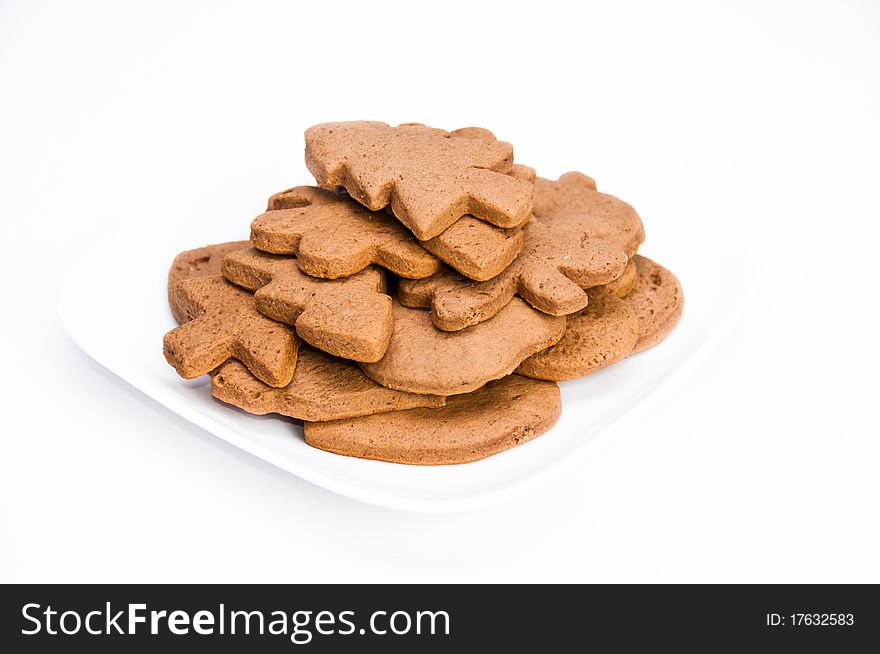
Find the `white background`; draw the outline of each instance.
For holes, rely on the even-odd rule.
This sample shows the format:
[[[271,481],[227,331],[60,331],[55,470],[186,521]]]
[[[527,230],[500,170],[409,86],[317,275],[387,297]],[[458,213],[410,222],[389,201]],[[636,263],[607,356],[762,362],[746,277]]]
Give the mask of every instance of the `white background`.
[[[601,3],[406,3],[403,9],[369,3],[31,3],[0,2],[0,215],[3,249],[2,451],[0,455],[0,581],[880,581],[877,268],[875,262],[880,206],[880,6],[877,2]],[[459,515],[416,515],[375,508],[332,495],[242,453],[172,414],[88,360],[65,336],[57,317],[56,294],[66,272],[96,241],[147,215],[174,240],[167,216],[210,211],[241,214],[242,235],[271,192],[309,180],[302,162],[302,131],[316,122],[348,119],[418,121],[447,128],[478,124],[515,143],[517,158],[549,177],[577,168],[636,206],[648,228],[644,253],[652,257],[651,235],[681,224],[711,223],[737,232],[750,243],[758,266],[758,293],[745,320],[700,368],[591,455],[535,492],[505,504]],[[106,320],[113,321],[113,297],[107,298]]]

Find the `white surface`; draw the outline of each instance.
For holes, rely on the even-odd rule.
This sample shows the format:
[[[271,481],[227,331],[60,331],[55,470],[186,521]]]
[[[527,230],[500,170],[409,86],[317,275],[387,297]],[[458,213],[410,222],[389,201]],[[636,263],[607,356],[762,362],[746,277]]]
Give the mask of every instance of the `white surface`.
[[[710,353],[742,316],[753,285],[723,272],[743,265],[746,255],[733,244],[733,237],[699,232],[720,242],[710,253],[685,246],[681,238],[669,233],[670,246],[663,249],[688,289],[688,310],[673,335],[662,345],[601,373],[562,384],[563,415],[551,432],[520,447],[468,465],[415,467],[338,456],[309,447],[302,438],[302,428],[288,420],[249,415],[212,400],[208,376],[189,382],[182,381],[163,359],[158,345],[165,333],[177,325],[167,308],[167,268],[176,253],[206,239],[217,242],[236,239],[241,233],[241,220],[220,224],[215,215],[181,216],[174,222],[183,225],[170,240],[168,226],[156,225],[130,208],[135,221],[145,223],[112,237],[84,257],[64,283],[59,304],[62,320],[69,335],[94,359],[167,408],[243,450],[326,489],[370,503],[403,510],[435,512],[471,509],[517,496],[566,466],[576,464],[605,431],[669,387]],[[128,274],[109,276],[97,287],[91,281],[104,277],[107,270],[126,270]],[[113,321],[106,320],[107,297],[113,297]]]
[[[359,4],[309,7],[164,3],[6,3],[0,4],[0,174],[4,285],[3,451],[0,460],[0,580],[180,581],[558,581],[880,581],[878,520],[877,308],[873,259],[880,220],[877,186],[880,143],[880,11],[876,2],[632,4],[586,7],[573,16],[572,3],[531,3],[492,10],[474,2],[396,13]],[[675,267],[665,251],[671,233],[703,252],[717,245],[697,235],[733,229],[758,253],[759,292],[744,322],[698,369],[576,464],[515,500],[464,513],[420,515],[372,507],[328,493],[239,451],[171,413],[94,363],[65,336],[55,308],[61,280],[96,241],[148,215],[158,224],[185,215],[250,220],[271,192],[306,178],[301,159],[301,132],[316,121],[366,117],[395,122],[417,120],[440,126],[485,125],[516,144],[517,157],[548,176],[579,168],[637,207],[647,226],[646,254]],[[114,301],[107,300],[104,319],[114,321]],[[695,237],[680,229],[704,224]]]

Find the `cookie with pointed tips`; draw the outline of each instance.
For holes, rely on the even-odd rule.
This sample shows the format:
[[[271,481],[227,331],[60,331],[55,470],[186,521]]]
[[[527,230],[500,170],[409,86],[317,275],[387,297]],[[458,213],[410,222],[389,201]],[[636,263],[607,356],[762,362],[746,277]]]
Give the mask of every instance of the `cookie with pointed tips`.
[[[652,347],[665,339],[678,323],[683,312],[684,302],[683,292],[679,280],[670,271],[644,256],[638,255],[634,257],[637,274],[636,287],[625,297],[625,301],[633,308],[638,318],[639,326],[639,336],[632,353],[637,353]]]
[[[413,307],[430,308],[434,324],[442,330],[455,331],[491,318],[517,294],[541,311],[553,315],[567,315],[586,307],[587,297],[583,289],[612,282],[623,273],[627,264],[627,257],[618,247],[606,241],[589,237],[590,221],[582,216],[572,215],[560,218],[548,225],[533,219],[525,228],[525,243],[522,251],[511,264],[496,277],[483,282],[465,280],[446,269],[427,279],[400,281],[399,297],[402,304]]]
[[[313,276],[334,279],[352,275],[372,264],[379,265],[404,278],[424,278],[436,272],[441,265],[437,258],[425,250],[403,225],[386,213],[369,211],[346,195],[308,186],[299,186],[274,195],[269,200],[267,212],[257,217],[251,224],[251,240],[256,249],[275,254],[295,254],[301,271]]]
[[[300,342],[292,328],[268,318],[258,311],[252,294],[228,282],[221,276],[183,278],[170,291],[171,310],[182,324],[164,335],[163,350],[166,359],[183,378],[192,379],[213,370],[231,358],[238,359],[258,378],[270,386],[279,387],[288,384],[293,376]]]
[[[303,420],[334,420],[421,407],[437,408],[445,405],[445,398],[433,395],[418,395],[387,389],[366,377],[357,364],[328,355],[306,345],[299,348],[295,370],[289,384],[278,389],[258,380],[240,361],[229,360],[210,372],[212,393],[215,398],[254,414],[276,413]],[[186,279],[220,275],[222,258],[228,253],[246,248],[250,245],[249,240],[207,246],[184,252],[176,257],[169,271],[168,281],[169,291],[180,281]],[[179,322],[184,322],[187,318],[181,313]],[[173,302],[172,311],[180,314]]]
[[[300,349],[296,369],[289,384],[281,388],[271,387],[253,376],[246,367],[236,361],[228,361],[211,373],[211,390],[215,398],[254,414],[275,413],[307,421],[324,421],[345,419],[390,411],[399,411],[420,407],[438,408],[445,404],[445,398],[440,396],[413,394],[386,388],[367,378],[357,365],[349,361],[339,359],[305,346]]]
[[[590,232],[591,237],[610,241],[622,249],[631,258],[645,239],[644,227],[638,215],[630,205],[615,197],[598,191],[594,180],[578,172],[568,172],[555,181],[538,177],[535,181],[534,203],[533,212],[534,216],[548,224],[571,214],[580,214],[589,217],[591,227]]]
[[[457,136],[467,139],[475,139],[479,141],[496,141],[498,140],[493,133],[484,127],[460,127],[449,132],[453,136]],[[520,179],[534,185],[536,177],[535,169],[522,164],[514,163],[507,174],[516,179]]]
[[[489,141],[496,141],[498,140],[492,131],[479,127],[472,126],[457,129],[450,132],[452,136],[471,139]],[[531,167],[520,164],[514,163],[508,174],[513,177],[534,184],[536,177],[536,171]]]
[[[500,228],[466,214],[436,237],[422,242],[421,245],[467,278],[479,281],[484,281],[496,276],[506,268],[522,250],[524,238],[522,226],[506,229]],[[477,127],[468,127],[454,130],[451,134],[465,138],[495,141],[495,136],[488,130]],[[533,184],[536,178],[534,169],[520,164],[514,164],[508,174],[513,177]]]
[[[250,246],[250,241],[237,241],[205,246],[182,252],[175,257],[169,270],[167,288],[170,309],[178,323],[184,322],[186,318],[183,314],[178,315],[176,305],[171,292],[178,282],[189,278],[221,275],[221,266],[223,257],[230,252],[246,248]]]
[[[471,392],[490,381],[507,375],[529,356],[554,344],[561,338],[565,329],[565,319],[536,311],[522,300],[514,298],[491,319],[469,328],[454,332],[441,331],[435,327],[428,312],[394,303],[394,330],[384,357],[377,362],[360,364],[367,376],[386,387],[416,393],[451,395]]]
[[[519,374],[538,379],[560,381],[579,378],[611,365],[627,357],[633,350],[639,335],[639,322],[634,309],[625,301],[608,292],[597,289],[589,291],[590,298],[587,307],[578,313],[566,317],[566,330],[561,340],[554,345],[524,360],[516,370]]]
[[[255,293],[256,308],[271,319],[295,326],[298,335],[312,346],[337,356],[357,361],[370,362],[379,360],[385,352],[392,330],[391,298],[385,294],[385,277],[381,269],[371,265],[355,275],[335,280],[329,280],[312,277],[299,270],[295,258],[269,254],[253,248],[227,254],[223,261],[222,270],[227,280]]]
[[[422,241],[434,238],[466,214],[505,228],[516,227],[528,219],[532,205],[533,184],[508,175],[513,165],[513,148],[509,143],[460,137],[441,130],[419,125],[390,126],[380,122],[357,121],[316,125],[305,132],[305,162],[320,187],[334,189],[343,187],[360,203],[375,212],[389,205],[395,216]]]
[[[513,228],[505,229],[489,224],[466,214],[435,238],[420,242],[422,246],[467,278],[479,281],[488,280],[502,272],[515,258],[523,248],[524,236],[522,225]],[[536,172],[532,168],[515,163],[509,175],[533,184]],[[467,130],[491,133],[481,128],[463,128]],[[452,134],[456,134],[464,130],[457,130]]]
[[[524,234],[522,228],[503,229],[469,216],[464,216],[438,236],[432,239],[422,242],[421,245],[464,276],[474,280],[482,281],[494,277],[504,270],[516,257],[523,248]]]
[[[490,382],[472,393],[448,398],[446,406],[438,409],[421,408],[386,413],[360,418],[327,422],[305,422],[304,439],[311,446],[337,454],[396,463],[420,465],[437,465],[458,464],[478,460],[528,441],[549,430],[557,421],[561,412],[560,392],[557,385],[551,382],[531,380],[515,374]]]

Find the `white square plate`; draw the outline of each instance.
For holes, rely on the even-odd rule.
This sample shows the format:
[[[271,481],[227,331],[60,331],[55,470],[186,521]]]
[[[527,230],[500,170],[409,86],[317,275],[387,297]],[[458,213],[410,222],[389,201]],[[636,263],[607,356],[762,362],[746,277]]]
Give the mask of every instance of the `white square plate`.
[[[268,416],[252,416],[212,399],[207,376],[189,383],[178,377],[162,356],[162,335],[176,325],[167,306],[166,277],[169,264],[178,252],[208,243],[242,239],[240,220],[226,226],[214,216],[170,228],[154,223],[116,235],[91,253],[65,282],[60,299],[61,318],[74,341],[95,360],[161,404],[208,431],[250,453],[319,486],[364,502],[413,511],[448,511],[484,505],[523,491],[590,450],[611,427],[696,365],[731,330],[744,310],[749,293],[744,256],[728,235],[702,234],[690,224],[683,239],[653,237],[643,252],[674,271],[682,283],[686,298],[685,313],[678,327],[668,339],[655,348],[588,377],[562,384],[563,415],[556,426],[549,432],[526,444],[477,462],[456,466],[418,467],[363,460],[330,454],[305,445],[300,427],[289,420]]]

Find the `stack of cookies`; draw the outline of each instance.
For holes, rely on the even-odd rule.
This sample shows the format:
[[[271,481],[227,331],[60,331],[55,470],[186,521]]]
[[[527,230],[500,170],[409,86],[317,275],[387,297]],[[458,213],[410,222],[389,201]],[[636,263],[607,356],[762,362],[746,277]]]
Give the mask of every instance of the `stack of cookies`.
[[[306,443],[337,454],[410,464],[452,464],[477,460],[536,437],[554,426],[562,410],[557,383],[587,375],[659,343],[675,326],[683,310],[682,290],[673,273],[636,252],[646,237],[641,220],[630,204],[598,191],[592,178],[573,171],[553,181],[536,177],[532,168],[514,163],[513,148],[479,127],[448,132],[414,123],[393,127],[377,122],[322,123],[306,131],[305,161],[317,184],[289,189],[270,197],[267,211],[251,221],[250,240],[209,246],[181,253],[174,261],[168,279],[169,304],[179,326],[164,336],[164,353],[168,362],[187,380],[209,373],[213,397],[254,414],[276,413],[303,421]]]

